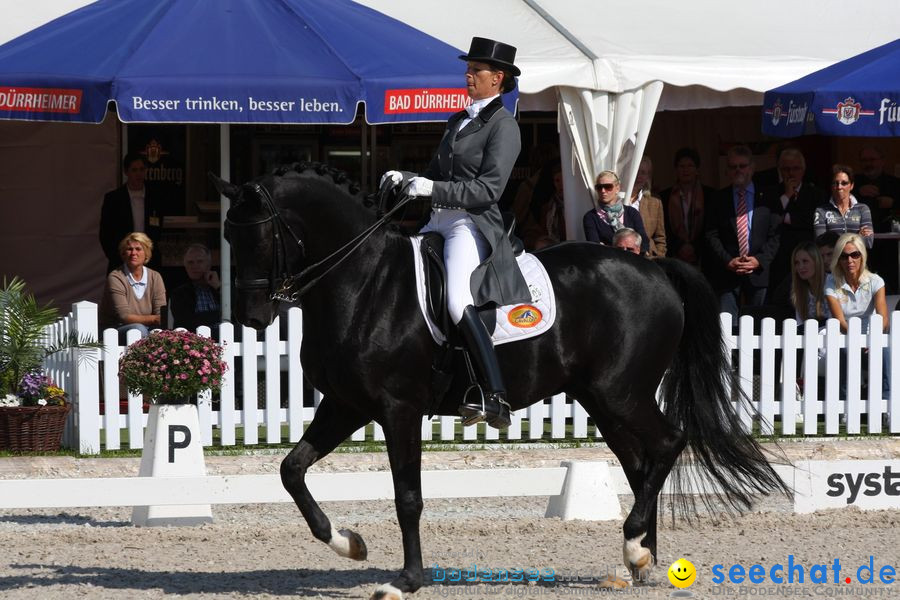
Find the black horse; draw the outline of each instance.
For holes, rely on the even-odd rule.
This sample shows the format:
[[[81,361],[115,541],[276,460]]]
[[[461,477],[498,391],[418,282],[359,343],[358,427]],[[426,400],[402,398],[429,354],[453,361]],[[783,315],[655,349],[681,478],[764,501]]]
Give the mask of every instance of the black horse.
[[[416,302],[413,255],[408,238],[394,225],[379,227],[364,241],[354,239],[377,221],[380,214],[341,174],[325,166],[304,164],[284,168],[240,187],[216,179],[218,188],[234,202],[227,215],[226,232],[236,258],[236,316],[241,323],[260,329],[272,323],[280,300],[298,301],[304,311],[301,362],[312,384],[323,393],[322,401],[303,437],[281,464],[281,478],[315,536],[343,556],[361,560],[367,556],[364,542],[356,532],[335,529],[309,492],[304,479],[308,469],[359,428],[374,420],[384,428],[405,558],[402,572],[388,585],[380,586],[373,597],[399,598],[424,584],[418,520],[421,512],[421,422],[432,403],[431,366],[437,350]],[[594,243],[563,243],[536,254],[551,276],[558,306],[557,322],[539,337],[497,347],[513,410],[562,392],[578,400],[597,424],[606,443],[620,460],[636,500],[624,524],[624,560],[637,581],[646,580],[657,554],[657,496],[686,445],[692,450],[680,460],[694,464],[730,508],[749,509],[754,494],[788,490],[769,465],[755,441],[742,431],[731,400],[729,360],[721,336],[717,299],[698,271],[677,261],[647,259]],[[454,415],[467,379],[464,374],[437,405],[437,414]],[[664,413],[655,396],[662,381]]]

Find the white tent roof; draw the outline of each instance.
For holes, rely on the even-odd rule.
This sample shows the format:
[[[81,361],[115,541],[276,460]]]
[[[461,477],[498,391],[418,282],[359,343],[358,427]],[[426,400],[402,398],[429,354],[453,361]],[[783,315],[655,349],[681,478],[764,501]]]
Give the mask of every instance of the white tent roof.
[[[678,108],[707,105],[709,90],[732,91],[716,100],[715,105],[761,101],[759,93],[896,38],[900,23],[895,0],[870,0],[854,3],[838,0],[761,0],[735,4],[718,0],[624,0],[616,2],[593,0],[440,0],[356,0],[464,50],[468,48],[472,35],[504,40],[518,48],[517,64],[521,66],[520,91],[527,95],[562,86],[617,92],[636,89],[653,80],[682,88]],[[91,2],[87,0],[3,0],[4,17],[0,23],[0,44],[48,21]]]
[[[457,0],[450,5],[444,0],[356,0],[465,50],[473,35],[501,40],[518,47],[517,64],[521,65],[520,91],[530,95],[554,86],[567,86],[614,92],[636,89],[655,79],[669,86],[700,86],[720,91],[744,89],[759,93],[896,38],[900,23],[895,0],[873,0],[851,3],[840,0],[760,0],[741,4],[716,0],[627,0],[615,2],[591,0]],[[559,31],[539,13],[543,12],[559,25]]]

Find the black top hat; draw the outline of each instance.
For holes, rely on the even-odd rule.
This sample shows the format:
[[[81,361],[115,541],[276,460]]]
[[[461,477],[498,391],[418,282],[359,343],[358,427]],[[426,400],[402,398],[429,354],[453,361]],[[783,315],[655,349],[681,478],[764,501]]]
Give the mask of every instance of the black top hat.
[[[516,53],[516,48],[510,45],[495,41],[490,39],[473,36],[468,54],[459,56],[461,60],[481,62],[497,66],[512,73],[515,77],[521,74],[520,69],[513,64]]]

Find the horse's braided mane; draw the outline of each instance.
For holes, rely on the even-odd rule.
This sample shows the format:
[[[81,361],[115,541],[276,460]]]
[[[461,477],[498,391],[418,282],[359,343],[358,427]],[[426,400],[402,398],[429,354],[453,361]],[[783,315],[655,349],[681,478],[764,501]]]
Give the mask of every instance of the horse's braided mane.
[[[293,174],[299,175],[313,173],[321,177],[329,177],[333,181],[335,185],[345,188],[349,194],[356,196],[360,191],[359,183],[349,178],[348,173],[320,162],[297,162],[289,164],[281,165],[273,169],[271,173],[274,176],[289,176]]]

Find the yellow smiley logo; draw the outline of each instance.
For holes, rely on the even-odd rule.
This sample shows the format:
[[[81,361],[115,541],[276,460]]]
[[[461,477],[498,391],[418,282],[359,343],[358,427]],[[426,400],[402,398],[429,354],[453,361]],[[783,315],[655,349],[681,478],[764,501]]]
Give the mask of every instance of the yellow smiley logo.
[[[696,579],[696,569],[692,563],[681,557],[671,565],[667,571],[668,577],[673,586],[680,588],[686,588],[692,585]]]

